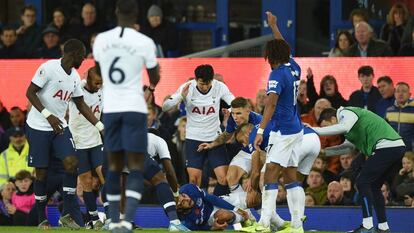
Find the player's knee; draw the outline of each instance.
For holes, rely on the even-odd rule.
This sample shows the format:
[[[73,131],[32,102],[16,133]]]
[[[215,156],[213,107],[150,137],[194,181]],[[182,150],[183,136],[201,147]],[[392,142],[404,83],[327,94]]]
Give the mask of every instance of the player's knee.
[[[43,168],[36,168],[35,171],[35,176],[36,180],[42,181],[46,181],[47,175],[47,169]]]
[[[227,181],[226,176],[222,175],[224,176],[217,176],[217,182],[221,185],[227,185],[228,184]]]
[[[231,222],[234,218],[235,216],[233,212],[226,210],[220,209],[214,214],[214,218],[217,219],[217,222],[222,223],[227,222]]]
[[[237,184],[238,183],[238,179],[237,172],[236,172],[233,170],[229,170],[227,174],[226,175],[226,180],[229,185]]]
[[[78,163],[78,159],[74,156],[68,156],[63,160],[63,164],[65,171],[73,173],[76,173],[77,171]]]

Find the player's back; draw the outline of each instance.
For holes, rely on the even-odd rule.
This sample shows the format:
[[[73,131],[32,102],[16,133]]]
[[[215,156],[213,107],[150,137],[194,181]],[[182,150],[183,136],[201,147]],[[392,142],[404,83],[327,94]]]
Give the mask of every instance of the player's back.
[[[291,58],[289,63],[283,64],[278,67],[271,72],[269,82],[269,92],[274,92],[278,94],[279,98],[277,104],[276,109],[272,117],[272,120],[276,131],[280,130],[282,134],[290,134],[299,132],[302,129],[300,121],[297,117],[297,97],[298,89],[300,81],[300,73],[301,71],[299,65]]]
[[[136,112],[147,113],[147,107],[143,96],[142,83],[142,69],[144,65],[149,69],[156,67],[157,63],[155,52],[156,50],[154,42],[148,37],[131,28],[123,28],[119,26],[115,28],[99,34],[96,39],[94,45],[93,50],[95,61],[99,63],[104,83],[103,91],[104,101],[104,113],[125,112]]]

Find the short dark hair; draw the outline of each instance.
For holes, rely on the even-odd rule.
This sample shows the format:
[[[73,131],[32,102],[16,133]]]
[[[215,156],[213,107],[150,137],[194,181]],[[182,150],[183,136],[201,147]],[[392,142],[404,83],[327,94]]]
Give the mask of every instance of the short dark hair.
[[[402,85],[408,86],[406,87],[410,88],[409,84],[405,82],[399,82],[395,85],[397,86]]]
[[[242,97],[236,97],[231,103],[231,107],[234,108],[246,108],[250,106],[249,102],[246,98]]]
[[[347,30],[342,30],[338,32],[335,40],[335,48],[338,48],[339,50],[339,39],[341,35],[345,35],[347,38],[349,42],[349,46],[352,46],[355,42],[355,41],[351,33]]]
[[[379,84],[381,82],[386,82],[388,84],[393,84],[393,80],[388,76],[383,76],[379,78],[378,77],[377,84]]]
[[[64,47],[63,50],[64,54],[75,52],[77,52],[81,50],[81,49],[85,49],[84,43],[77,39],[69,39],[64,43]]]
[[[1,34],[2,36],[4,32],[7,31],[13,31],[16,36],[16,29],[14,27],[7,25],[8,26],[4,26],[1,30]]]
[[[354,9],[350,14],[350,18],[348,19],[352,22],[353,21],[353,17],[356,16],[360,16],[362,17],[364,21],[368,23],[369,19],[369,15],[367,11],[365,9],[359,8],[358,9]]]
[[[22,180],[28,178],[30,178],[31,180],[32,176],[31,173],[29,171],[25,170],[19,170],[21,171],[17,172],[15,176],[16,180]]]
[[[133,16],[137,17],[138,13],[138,5],[136,0],[118,0],[116,4],[116,7],[119,14],[126,17],[133,17]]]
[[[26,10],[33,11],[36,15],[37,11],[35,6],[33,6],[35,5],[30,4],[26,5],[22,8],[21,13],[21,15],[25,15],[24,14]]]
[[[265,50],[264,58],[267,60],[269,64],[275,64],[279,63],[281,64],[288,63],[290,58],[290,47],[288,43],[285,40],[281,39],[274,39],[272,40],[267,42]]]
[[[326,120],[330,120],[332,117],[336,117],[336,114],[337,110],[333,108],[328,108],[324,109],[321,113],[318,121],[318,125],[320,125],[322,121]]]
[[[323,178],[323,173],[321,169],[313,167],[314,168],[311,168],[310,172],[316,172],[319,173]]]
[[[195,74],[195,79],[201,79],[203,82],[208,83],[212,81],[214,76],[214,71],[212,66],[208,64],[198,65],[194,72]]]
[[[13,106],[10,110],[12,111],[17,110],[23,112],[23,110],[18,106]]]
[[[361,66],[358,70],[358,76],[363,75],[367,76],[372,75],[374,75],[374,71],[372,67],[368,65],[364,66]]]

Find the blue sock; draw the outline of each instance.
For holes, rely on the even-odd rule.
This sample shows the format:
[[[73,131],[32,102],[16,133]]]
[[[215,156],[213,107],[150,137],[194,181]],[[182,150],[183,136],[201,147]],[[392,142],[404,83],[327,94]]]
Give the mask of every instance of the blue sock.
[[[110,214],[106,217],[109,217],[113,223],[117,223],[120,222],[120,209],[121,191],[120,184],[121,172],[112,171],[108,171],[105,184],[106,196],[107,199],[109,204],[108,209],[108,214]]]
[[[37,208],[38,217],[39,223],[40,223],[47,219],[46,214],[46,210],[45,210],[47,203],[46,187],[46,183],[45,181],[41,181],[36,179],[34,182],[34,189],[35,197]]]
[[[101,187],[100,191],[101,193],[101,197],[104,209],[105,215],[109,217],[109,213],[108,212],[109,208],[109,204],[106,197],[106,190],[105,186],[106,186],[104,183]]]
[[[175,203],[173,195],[169,185],[167,183],[163,182],[156,186],[156,190],[159,202],[163,207],[170,221],[177,220],[178,218],[176,210],[176,203]]]
[[[213,192],[213,194],[217,196],[221,196],[229,194],[229,187],[226,185],[222,185],[218,183],[217,183]]]
[[[77,202],[76,188],[77,182],[77,173],[65,172],[65,175],[63,181],[63,201],[67,203],[67,206],[69,206],[73,207],[75,205],[73,204]],[[71,212],[69,209],[68,212]]]
[[[125,194],[126,198],[125,217],[125,221],[130,222],[134,222],[135,214],[138,207],[139,201],[141,200],[144,187],[144,181],[143,174],[141,170],[130,170],[130,173],[127,178]]]
[[[97,210],[96,197],[94,193],[92,192],[85,192],[84,190],[83,195],[83,197],[85,204],[87,210],[89,214],[92,221],[96,221],[99,220],[98,212]]]

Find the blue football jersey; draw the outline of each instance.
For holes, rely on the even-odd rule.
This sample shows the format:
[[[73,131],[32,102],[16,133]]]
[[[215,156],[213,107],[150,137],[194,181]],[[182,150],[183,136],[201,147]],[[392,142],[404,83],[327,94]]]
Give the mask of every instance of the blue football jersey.
[[[269,137],[272,127],[271,122],[269,122],[269,123],[265,129],[264,128],[263,136],[263,140],[260,146],[260,149],[264,151],[266,151],[268,145]],[[249,135],[249,144],[246,148],[249,150],[245,152],[247,152],[251,154],[255,151],[254,145],[254,141],[257,134],[257,131],[259,127],[259,125],[255,125],[255,126],[252,130]]]
[[[259,114],[255,112],[251,111],[249,114],[249,118],[248,123],[250,123],[254,125],[259,125],[262,119],[262,115]],[[227,123],[226,130],[225,131],[229,133],[233,133],[237,128],[237,124],[231,114],[228,120],[227,119]]]
[[[297,97],[301,71],[300,66],[291,57],[289,63],[283,64],[271,71],[268,82],[267,93],[275,93],[279,95],[279,97],[275,111],[271,119],[273,123],[272,131],[280,131],[282,135],[296,134],[302,130],[302,125],[300,121],[297,116],[298,115],[297,108]]]

